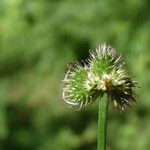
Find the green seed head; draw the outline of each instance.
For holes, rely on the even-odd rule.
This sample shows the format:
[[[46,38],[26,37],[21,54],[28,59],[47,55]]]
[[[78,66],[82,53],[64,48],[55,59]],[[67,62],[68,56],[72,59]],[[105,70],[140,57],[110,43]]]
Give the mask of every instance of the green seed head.
[[[100,96],[101,97],[105,92],[109,97],[111,101],[113,101],[115,107],[119,110],[124,110],[126,106],[127,106],[131,105],[134,100],[135,102],[135,96],[134,91],[133,91],[136,86],[137,82],[133,81],[124,68],[124,63],[121,55],[117,53],[117,51],[111,47],[105,44],[98,46],[95,50],[91,51],[90,54],[89,58],[87,61],[87,65],[82,66],[77,63],[73,66],[69,67],[68,71],[67,72],[63,81],[63,100],[69,104],[72,105],[79,107],[77,108],[82,108],[82,107],[92,103],[93,102]]]
[[[86,85],[87,79],[87,75],[89,71],[89,68],[86,66],[84,66],[84,67],[79,64],[75,64],[75,66],[71,66],[67,72],[63,81],[63,100],[67,103],[71,105],[79,107],[79,109],[83,106],[85,106],[89,104],[97,98],[96,93],[94,90],[87,90]]]

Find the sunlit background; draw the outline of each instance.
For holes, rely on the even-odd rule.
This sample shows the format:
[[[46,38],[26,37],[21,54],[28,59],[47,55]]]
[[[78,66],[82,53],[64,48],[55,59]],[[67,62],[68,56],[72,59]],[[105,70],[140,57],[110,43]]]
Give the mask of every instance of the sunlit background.
[[[94,48],[99,44],[106,43],[111,45],[124,55],[127,67],[129,71],[139,83],[140,88],[137,91],[138,97],[136,103],[124,113],[118,113],[110,104],[108,116],[107,150],[150,150],[150,0],[86,0],[0,0],[0,150],[96,150],[97,132],[97,115],[98,107],[97,103],[80,111],[68,107],[61,99],[61,83],[64,76],[67,64],[77,60],[82,60],[88,57],[88,50]]]

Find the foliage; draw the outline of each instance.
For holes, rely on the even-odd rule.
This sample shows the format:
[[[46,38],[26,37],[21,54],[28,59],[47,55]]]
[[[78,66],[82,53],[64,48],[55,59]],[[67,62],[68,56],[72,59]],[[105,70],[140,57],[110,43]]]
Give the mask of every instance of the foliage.
[[[0,0],[0,109],[0,149],[27,150],[31,150],[35,149],[40,150],[96,150],[96,132],[97,113],[98,105],[94,104],[91,108],[77,112],[67,107],[61,100],[61,81],[64,75],[64,67],[70,62],[87,58],[88,50],[99,44],[106,42],[119,50],[125,57],[130,71],[134,75],[140,86],[138,90],[138,103],[125,113],[119,114],[113,111],[113,107],[109,109],[108,132],[108,139],[109,143],[107,143],[108,150],[128,150],[132,149],[141,150],[147,150],[150,146],[149,140],[150,136],[149,120],[150,112],[149,107],[150,103],[149,99],[150,81],[150,53],[149,48],[150,44],[150,32],[149,28],[150,24],[149,11],[150,0],[126,0],[122,1],[116,0],[101,1],[97,0],[93,1],[89,0],[32,0]]]

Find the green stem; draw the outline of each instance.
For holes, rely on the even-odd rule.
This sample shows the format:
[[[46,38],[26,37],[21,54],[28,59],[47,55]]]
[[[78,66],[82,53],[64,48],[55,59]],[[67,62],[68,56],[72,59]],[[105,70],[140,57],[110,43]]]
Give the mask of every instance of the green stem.
[[[108,103],[109,99],[106,94],[102,97],[104,98],[99,98],[99,106],[98,121],[98,150],[106,150],[106,133],[107,119],[107,115]]]

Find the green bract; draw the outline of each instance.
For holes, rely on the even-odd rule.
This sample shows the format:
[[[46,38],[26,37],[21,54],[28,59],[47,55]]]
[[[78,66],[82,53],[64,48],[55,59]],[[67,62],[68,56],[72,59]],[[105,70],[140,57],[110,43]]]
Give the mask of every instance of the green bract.
[[[104,93],[108,94],[109,99],[114,102],[114,106],[120,110],[124,110],[127,105],[131,105],[132,102],[135,101],[133,89],[136,87],[136,82],[131,80],[131,78],[125,70],[124,67],[124,63],[121,55],[117,53],[117,51],[111,47],[104,44],[99,46],[94,50],[90,52],[90,56],[88,60],[87,61],[87,65],[82,66],[77,63],[73,66],[69,67],[68,71],[67,72],[63,81],[63,100],[69,104],[81,108],[90,104],[96,100],[98,96],[102,97]]]

